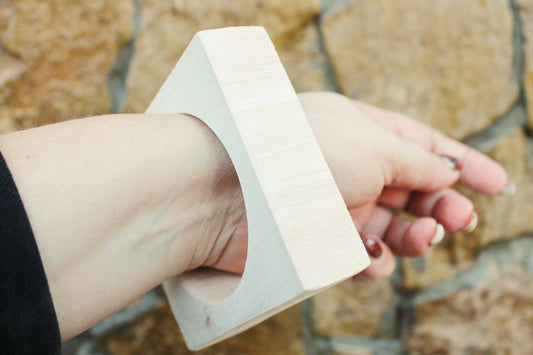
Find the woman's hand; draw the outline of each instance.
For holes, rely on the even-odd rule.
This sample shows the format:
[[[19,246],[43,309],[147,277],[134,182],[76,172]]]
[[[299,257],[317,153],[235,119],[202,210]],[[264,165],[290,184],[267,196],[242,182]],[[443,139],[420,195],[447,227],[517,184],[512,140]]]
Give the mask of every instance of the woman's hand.
[[[146,115],[114,115],[75,120],[0,136],[0,148],[15,181],[31,224],[44,266],[63,340],[78,334],[115,312],[170,277],[200,266],[209,266],[231,272],[242,273],[246,261],[247,241],[246,217],[242,195],[235,171],[225,150],[211,130],[200,121],[189,116],[176,114],[153,117]],[[495,194],[503,190],[508,182],[505,171],[490,159],[406,117],[352,101],[340,95],[328,93],[308,93],[299,97],[338,186],[371,256],[372,264],[361,275],[374,279],[387,276],[394,267],[394,255],[413,256],[423,254],[443,237],[442,227],[452,231],[471,228],[475,223],[472,202],[447,187],[458,181],[483,193]],[[441,159],[438,154],[446,154],[457,158],[462,168]],[[411,220],[396,215],[391,210],[402,210],[417,217]]]
[[[470,200],[448,187],[458,181],[479,192],[489,194],[498,194],[509,185],[506,173],[500,165],[484,155],[459,143],[408,117],[354,101],[335,93],[306,93],[299,96],[311,126],[359,232],[371,257],[372,263],[360,276],[372,279],[387,277],[394,269],[394,256],[421,256],[444,237],[444,231],[472,230],[476,226],[477,218]],[[203,265],[238,273],[243,271],[246,257],[247,235],[244,207],[241,202],[234,211],[233,224],[222,233]],[[397,210],[413,215],[412,219],[397,214]]]

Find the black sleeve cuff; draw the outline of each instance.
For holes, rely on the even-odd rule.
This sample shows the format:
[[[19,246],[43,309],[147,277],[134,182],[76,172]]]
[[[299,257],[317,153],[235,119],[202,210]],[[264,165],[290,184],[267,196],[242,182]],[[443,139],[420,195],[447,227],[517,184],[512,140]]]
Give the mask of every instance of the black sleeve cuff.
[[[0,328],[0,354],[60,354],[61,350],[60,333],[54,308],[46,277],[36,242],[27,216],[16,186],[3,157],[0,152]]]

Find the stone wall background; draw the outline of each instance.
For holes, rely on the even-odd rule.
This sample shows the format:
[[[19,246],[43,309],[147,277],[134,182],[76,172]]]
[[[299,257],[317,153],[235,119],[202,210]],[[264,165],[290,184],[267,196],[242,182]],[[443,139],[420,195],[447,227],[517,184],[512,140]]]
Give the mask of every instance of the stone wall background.
[[[444,242],[425,257],[400,260],[392,278],[378,283],[346,282],[288,310],[237,337],[198,353],[201,354],[533,354],[533,188],[531,127],[533,114],[533,0],[250,0],[0,0],[0,133],[80,117],[111,112],[142,112],[197,30],[235,25],[265,25],[297,91],[331,90],[413,116],[494,157],[506,167],[519,189],[515,196],[484,197],[468,191],[479,216],[479,226],[473,233],[448,235]],[[154,290],[126,309],[64,345],[64,354],[188,354],[161,291]]]

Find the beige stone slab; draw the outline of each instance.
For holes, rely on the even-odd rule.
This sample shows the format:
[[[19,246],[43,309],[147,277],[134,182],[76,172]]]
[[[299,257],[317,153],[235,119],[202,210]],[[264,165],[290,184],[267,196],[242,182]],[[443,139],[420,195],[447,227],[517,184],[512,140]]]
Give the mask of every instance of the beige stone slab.
[[[0,133],[75,118],[108,113],[110,102],[107,84],[108,74],[114,63],[120,48],[131,38],[133,23],[133,0],[98,0],[83,2],[67,2],[60,0],[43,1],[33,0],[18,0],[16,1],[2,1],[0,7]]]
[[[410,354],[433,354],[440,353],[447,354],[482,353],[505,354],[533,354],[533,343],[530,338],[533,333],[533,271],[531,267],[531,258],[533,254],[533,245],[530,240],[524,238],[507,243],[482,254],[472,269],[458,276],[456,282],[444,284],[430,292],[422,293],[415,297],[412,307],[413,327],[404,333],[404,339]]]
[[[513,69],[513,22],[508,0],[474,0],[470,1],[458,0],[357,0],[325,16],[322,26],[325,43],[338,84],[344,94],[387,108],[402,112],[429,124],[455,138],[461,138],[485,128],[505,112],[518,97],[518,81]]]
[[[393,326],[390,333],[382,331],[381,327],[387,312],[392,310],[396,305],[393,298],[394,290],[389,280],[383,280],[378,282],[354,281],[348,280],[313,297],[312,306],[312,312],[313,328],[318,336],[327,338],[364,337],[393,337]]]
[[[202,30],[232,26],[255,25],[264,26],[272,39],[294,87],[298,91],[323,90],[326,86],[325,58],[320,48],[315,18],[320,10],[320,0],[276,0],[272,1],[254,0],[249,1],[235,0],[180,0],[141,0],[141,25],[136,41],[136,52],[127,81],[128,99],[125,111],[132,112],[143,112],[176,63],[195,33]]]
[[[524,63],[523,64],[523,73],[521,73],[524,77],[524,86],[528,108],[529,127],[533,127],[533,1],[529,0],[516,0],[517,8],[518,9],[521,22],[521,27],[523,38]]]

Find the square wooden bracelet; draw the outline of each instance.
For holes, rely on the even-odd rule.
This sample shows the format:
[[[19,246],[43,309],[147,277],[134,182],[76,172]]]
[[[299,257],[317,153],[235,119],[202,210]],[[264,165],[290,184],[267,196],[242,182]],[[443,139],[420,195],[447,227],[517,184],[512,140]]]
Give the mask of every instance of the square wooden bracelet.
[[[192,271],[164,283],[165,292],[189,347],[196,350],[210,345],[243,331],[280,311],[354,275],[369,265],[369,259],[305,116],[297,96],[266,32],[262,27],[235,27],[198,32],[146,111],[152,114],[185,113],[201,119],[214,131],[226,149],[236,169],[243,192],[248,220],[248,252],[244,275],[240,276],[209,269]]]

